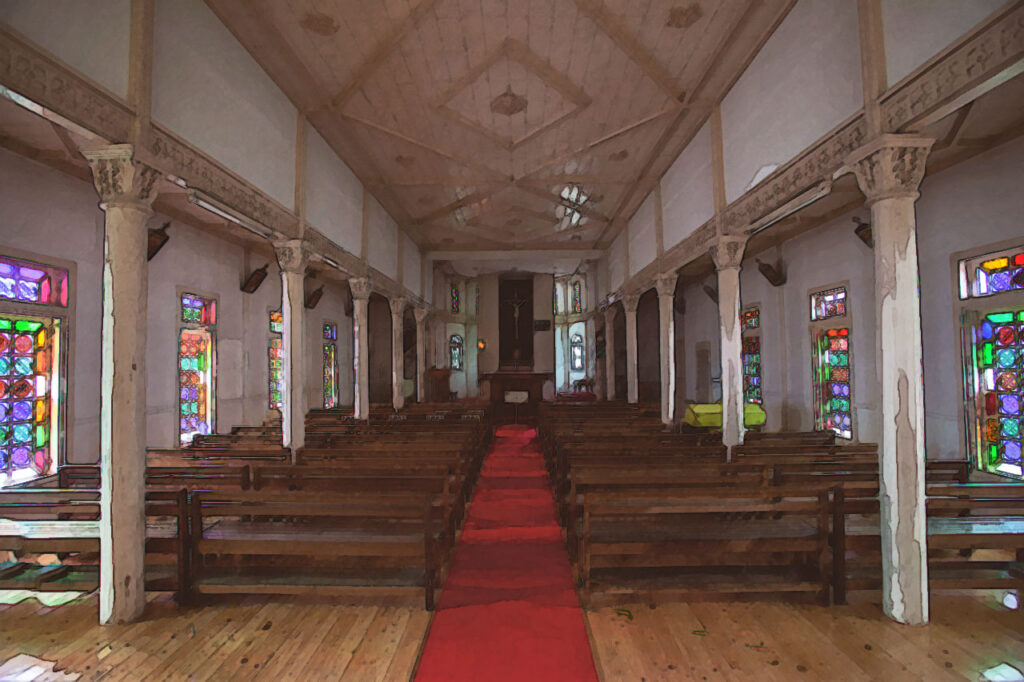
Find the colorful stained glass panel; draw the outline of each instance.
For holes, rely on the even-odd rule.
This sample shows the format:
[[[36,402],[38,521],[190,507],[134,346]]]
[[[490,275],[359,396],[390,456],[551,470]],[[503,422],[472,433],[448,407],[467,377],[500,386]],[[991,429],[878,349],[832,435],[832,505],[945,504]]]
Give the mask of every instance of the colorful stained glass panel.
[[[279,338],[274,338],[269,341],[268,350],[268,408],[280,410],[283,406],[284,368],[283,340]]]
[[[25,303],[32,303],[67,307],[68,270],[7,257],[0,255],[0,299]]]
[[[270,311],[269,316],[269,327],[271,333],[282,334],[284,326],[283,313],[280,311]]]
[[[812,377],[815,414],[815,427],[820,430],[832,430],[840,437],[848,439],[852,438],[852,405],[850,365],[850,341],[848,328],[837,328],[815,333],[812,339]]]
[[[0,317],[0,487],[52,473],[56,467],[58,443],[58,395],[55,391],[57,376],[57,367],[54,359],[59,353],[59,319],[48,323],[20,318]]]
[[[759,336],[752,335],[743,337],[742,355],[744,379],[744,402],[762,404],[763,398],[761,380],[761,349]]]
[[[973,329],[974,368],[976,377],[978,414],[974,447],[979,468],[998,474],[1024,478],[1021,459],[1022,441],[1022,407],[1024,400],[1024,311],[997,311],[985,315]],[[989,260],[981,265],[981,269],[996,270],[1018,260],[1015,255],[1013,260],[1006,258]]]
[[[840,317],[846,315],[846,309],[847,293],[845,287],[837,287],[835,288],[815,293],[811,295],[811,320],[823,320],[835,317]]]
[[[571,285],[571,309],[574,314],[579,314],[583,312],[582,293],[582,283],[578,280],[574,280]]]

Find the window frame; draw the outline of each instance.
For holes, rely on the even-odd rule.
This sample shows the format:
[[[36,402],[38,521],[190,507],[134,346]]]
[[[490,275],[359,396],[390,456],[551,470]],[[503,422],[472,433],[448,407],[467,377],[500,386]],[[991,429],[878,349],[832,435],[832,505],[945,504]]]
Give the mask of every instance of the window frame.
[[[760,360],[757,374],[760,380],[760,399],[757,403],[747,401],[744,394],[744,404],[759,404],[763,409],[765,404],[763,367],[764,363],[764,340],[762,320],[763,310],[763,306],[758,302],[754,302],[742,306],[740,310],[741,336],[741,367],[745,369],[743,345],[743,340],[749,337],[757,337],[759,341],[759,350]],[[743,319],[744,313],[754,309],[758,311],[758,327],[755,329],[747,329]],[[744,383],[747,375],[745,371],[743,371]]]
[[[209,329],[213,343],[213,348],[211,354],[212,414],[210,433],[214,435],[217,431],[218,397],[217,385],[218,381],[217,373],[218,361],[218,342],[217,331],[221,315],[220,296],[209,290],[186,285],[178,285],[175,289],[174,308],[175,370],[171,375],[175,408],[172,423],[175,447],[181,447],[181,433],[180,429],[181,409],[179,367],[181,330],[186,329],[205,329],[205,325],[182,321],[181,316],[181,296],[187,294],[212,300],[216,303],[216,319]],[[262,319],[269,320],[269,314]]]
[[[67,271],[67,305],[33,303],[0,299],[0,314],[29,317],[57,319],[60,323],[58,366],[58,430],[59,438],[55,461],[55,472],[73,460],[73,440],[71,431],[75,423],[74,374],[71,369],[74,365],[76,336],[76,326],[71,322],[77,318],[78,298],[76,294],[78,285],[77,262],[3,245],[2,255],[17,260],[33,262]],[[42,481],[55,474],[38,476],[31,481]],[[102,300],[100,311],[102,317]]]
[[[807,289],[804,300],[807,307],[803,310],[807,313],[809,352],[813,361],[815,350],[814,342],[818,335],[830,329],[848,328],[848,361],[850,393],[850,435],[849,440],[836,432],[836,438],[851,443],[859,443],[859,427],[858,404],[854,401],[859,392],[855,379],[854,367],[857,361],[856,354],[857,344],[852,341],[855,335],[855,318],[853,314],[852,289],[849,279],[824,284]],[[845,314],[821,319],[812,319],[813,308],[811,304],[813,295],[836,289],[841,287],[845,289]],[[817,428],[816,419],[817,406],[815,402],[815,365],[811,365],[809,380],[810,387],[812,428]]]
[[[448,362],[450,371],[465,371],[466,360],[465,353],[465,340],[463,336],[459,334],[449,334],[448,351]],[[452,362],[452,350],[456,343],[457,339],[460,350],[460,364],[456,368]]]
[[[953,343],[959,358],[959,370],[961,374],[961,398],[958,402],[958,442],[957,451],[960,459],[966,459],[970,468],[990,475],[1017,481],[1024,480],[1009,474],[1001,474],[979,467],[978,453],[973,452],[967,440],[974,434],[970,423],[976,416],[976,396],[968,394],[967,372],[974,366],[972,361],[969,369],[966,356],[965,335],[983,315],[1003,309],[1024,310],[1024,290],[1012,290],[984,296],[960,298],[960,261],[969,260],[1015,248],[1024,249],[1024,239],[1016,237],[956,252],[950,255],[950,289],[952,305],[952,328],[954,335]]]

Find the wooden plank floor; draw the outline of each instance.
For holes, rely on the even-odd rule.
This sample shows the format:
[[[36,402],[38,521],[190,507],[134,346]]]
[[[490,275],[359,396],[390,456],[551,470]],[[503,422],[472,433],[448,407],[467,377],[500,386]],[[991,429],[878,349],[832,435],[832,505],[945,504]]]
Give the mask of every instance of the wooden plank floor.
[[[876,680],[980,680],[981,672],[1004,662],[1024,671],[1024,611],[1006,609],[1001,603],[1002,592],[931,596],[932,624],[914,629],[885,619],[879,606],[868,602],[832,607],[778,603],[709,603],[634,605],[586,612],[600,677],[607,682],[625,680],[653,682],[663,680],[754,680],[768,682],[775,680],[871,681]]]
[[[1024,671],[1024,612],[1008,610],[1000,602],[1002,591],[932,596],[932,624],[923,628],[908,628],[885,619],[877,605],[868,602],[839,607],[766,603],[707,603],[644,605],[600,609],[586,613],[599,672],[605,681],[712,680],[978,680],[982,671],[1004,662]],[[316,604],[291,598],[222,599],[205,607],[178,609],[166,594],[152,597],[145,620],[134,625],[99,627],[95,596],[57,608],[43,608],[34,599],[0,608],[0,664],[21,653],[57,663],[57,670],[82,674],[81,680],[174,680],[269,679],[389,681],[409,680],[430,623],[430,613],[412,608]]]
[[[224,680],[228,679],[277,680],[345,680],[399,682],[411,678],[432,614],[418,608],[316,604],[307,599],[258,597],[218,600],[212,605],[180,610],[168,595],[158,594],[150,598],[144,620],[132,625],[99,627],[97,598],[93,596],[56,608],[43,607],[33,599],[0,608],[0,664],[21,653],[56,663],[56,670],[81,674],[81,680]]]

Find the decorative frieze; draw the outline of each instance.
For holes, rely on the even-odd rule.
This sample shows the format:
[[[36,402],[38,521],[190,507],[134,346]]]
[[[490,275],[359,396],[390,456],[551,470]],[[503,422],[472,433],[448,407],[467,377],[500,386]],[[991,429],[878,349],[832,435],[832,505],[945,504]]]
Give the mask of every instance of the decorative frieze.
[[[842,167],[846,157],[864,143],[867,137],[866,126],[863,115],[858,115],[801,155],[775,172],[728,207],[723,216],[723,228],[726,233],[737,234],[742,233],[760,218],[781,207],[796,195],[827,178]]]
[[[146,161],[165,172],[183,179],[190,188],[195,188],[220,201],[246,216],[286,237],[299,235],[298,218],[291,212],[272,201],[260,191],[212,161],[198,150],[154,124],[148,137],[143,144]]]
[[[882,118],[885,130],[893,132],[900,131],[940,111],[972,89],[1000,74],[1024,59],[1024,5],[1016,3],[1004,13],[994,18],[972,36],[882,100],[881,104]]]
[[[130,107],[60,62],[50,57],[0,25],[0,83],[5,87],[113,143],[129,142],[134,115]]]

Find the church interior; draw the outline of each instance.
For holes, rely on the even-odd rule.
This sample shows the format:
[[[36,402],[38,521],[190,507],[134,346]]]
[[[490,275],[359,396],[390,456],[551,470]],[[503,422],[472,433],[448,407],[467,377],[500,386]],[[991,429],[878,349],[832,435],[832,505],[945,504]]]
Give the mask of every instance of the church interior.
[[[0,0],[0,680],[342,679],[347,680],[1024,680],[1024,433],[1024,0]]]

